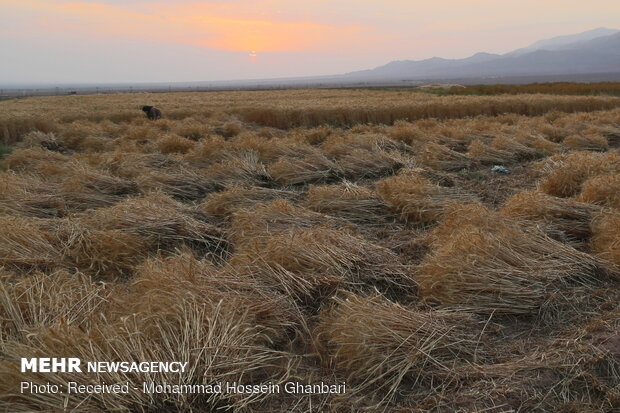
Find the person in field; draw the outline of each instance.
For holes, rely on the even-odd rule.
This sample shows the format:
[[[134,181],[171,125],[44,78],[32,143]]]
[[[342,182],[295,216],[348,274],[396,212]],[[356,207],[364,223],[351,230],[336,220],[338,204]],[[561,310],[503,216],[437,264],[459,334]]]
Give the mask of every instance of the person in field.
[[[161,119],[162,115],[160,109],[157,108],[153,106],[144,106],[143,105],[142,110],[146,115],[149,120],[156,120]]]

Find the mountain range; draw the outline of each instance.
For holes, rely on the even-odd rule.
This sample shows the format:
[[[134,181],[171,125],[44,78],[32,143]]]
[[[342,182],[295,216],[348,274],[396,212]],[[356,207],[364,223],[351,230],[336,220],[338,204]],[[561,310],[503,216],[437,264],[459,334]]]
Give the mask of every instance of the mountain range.
[[[587,74],[620,73],[620,30],[599,28],[578,34],[561,36],[536,42],[529,46],[504,54],[477,53],[470,57],[462,59],[447,59],[435,57],[430,59],[416,61],[410,60],[394,61],[374,69],[348,73],[342,76],[343,79],[364,81],[434,79],[450,79],[515,77],[516,76],[528,77],[558,75],[580,75]]]

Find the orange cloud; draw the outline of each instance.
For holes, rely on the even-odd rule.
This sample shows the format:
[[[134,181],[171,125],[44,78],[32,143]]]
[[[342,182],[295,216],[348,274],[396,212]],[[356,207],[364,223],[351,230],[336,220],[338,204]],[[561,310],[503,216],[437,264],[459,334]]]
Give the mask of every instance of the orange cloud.
[[[27,0],[13,1],[1,0],[0,4],[9,3],[19,9],[29,10],[39,15],[38,26],[43,29],[76,33],[83,36],[104,37],[108,36],[136,38],[146,40],[175,42],[231,51],[250,51],[263,52],[286,51],[336,50],[350,43],[353,36],[359,41],[361,35],[368,31],[368,27],[356,25],[344,25],[324,24],[308,21],[282,21],[262,15],[258,18],[245,17],[241,18],[231,17],[230,8],[223,10],[220,6],[202,3],[171,6],[160,4],[147,4],[145,11],[124,6],[78,1],[58,2],[54,4],[40,0]]]

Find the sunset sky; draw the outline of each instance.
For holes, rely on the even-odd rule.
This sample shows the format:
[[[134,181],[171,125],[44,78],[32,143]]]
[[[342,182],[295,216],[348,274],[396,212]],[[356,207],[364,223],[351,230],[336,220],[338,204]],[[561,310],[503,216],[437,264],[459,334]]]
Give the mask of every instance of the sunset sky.
[[[191,81],[335,74],[376,67],[393,60],[422,59],[431,57],[462,58],[480,51],[504,53],[544,38],[575,33],[599,27],[620,28],[620,0],[573,1],[569,0],[472,0],[468,1],[446,0],[421,1],[409,0],[317,0],[309,1],[273,0],[256,1],[242,0],[216,1],[176,0],[91,0],[73,1],[51,0],[0,0],[0,84],[44,82],[112,82]]]

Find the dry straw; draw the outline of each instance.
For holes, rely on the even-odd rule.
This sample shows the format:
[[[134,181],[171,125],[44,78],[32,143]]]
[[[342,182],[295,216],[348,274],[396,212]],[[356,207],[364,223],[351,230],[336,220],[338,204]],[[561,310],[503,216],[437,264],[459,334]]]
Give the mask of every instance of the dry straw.
[[[79,273],[73,274],[61,269],[50,274],[36,272],[18,277],[10,277],[4,274],[0,275],[0,324],[2,332],[2,340],[26,340],[28,335],[37,333],[41,328],[55,326],[62,324],[82,326],[88,326],[92,320],[92,316],[106,308],[111,290],[104,284],[93,283],[89,278]]]
[[[453,171],[467,168],[471,166],[472,160],[469,156],[452,150],[442,145],[433,142],[429,142],[422,147],[416,158],[417,162],[422,165],[438,170]]]
[[[324,183],[339,177],[342,175],[342,170],[338,165],[319,153],[316,153],[303,158],[290,158],[284,157],[269,165],[268,170],[276,183],[283,186],[314,183]]]
[[[525,191],[514,195],[506,201],[501,210],[502,214],[512,217],[536,221],[552,227],[559,230],[568,235],[573,239],[579,240],[588,238],[591,234],[590,227],[590,223],[594,214],[598,212],[600,208],[594,205],[569,199],[551,196],[538,191]]]
[[[535,150],[542,155],[548,156],[556,154],[562,152],[563,148],[560,144],[547,140],[543,136],[535,134],[519,134],[514,138],[516,142],[522,144]]]
[[[346,378],[353,394],[365,396],[371,394],[380,399],[379,403],[393,401],[404,382],[410,388],[421,382],[429,382],[435,377],[449,378],[455,365],[475,359],[483,326],[476,318],[464,313],[444,310],[422,311],[392,302],[380,295],[362,296],[349,293],[342,297],[334,299],[332,305],[321,313],[316,331],[317,339],[323,348],[321,356],[334,367],[337,374]]]
[[[64,257],[61,251],[62,247],[60,241],[54,233],[51,221],[35,218],[12,216],[0,216],[0,265],[12,269],[22,269],[26,271],[34,269],[52,269],[62,266]]]
[[[414,171],[405,170],[398,175],[378,181],[376,185],[376,191],[384,202],[400,214],[400,218],[404,221],[417,224],[428,224],[434,222],[440,218],[445,208],[452,203],[461,202],[476,201],[476,196],[462,192],[459,188],[443,187],[434,184],[429,180],[420,176]]]
[[[241,209],[234,214],[231,223],[231,237],[236,246],[249,242],[253,242],[256,238],[266,236],[271,234],[290,231],[296,229],[309,229],[318,226],[326,226],[335,227],[345,225],[344,221],[332,216],[312,211],[303,207],[294,205],[287,200],[281,200],[280,199],[249,209]]]
[[[592,229],[593,235],[591,243],[594,251],[615,264],[616,266],[620,267],[620,213],[616,211],[602,213],[595,218],[592,223]]]
[[[474,160],[483,164],[508,164],[512,163],[517,159],[514,153],[485,144],[478,140],[474,140],[469,146],[467,154]]]
[[[216,185],[220,187],[224,186],[243,185],[259,185],[269,183],[272,178],[261,161],[256,153],[251,151],[240,152],[234,155],[227,155],[218,163],[212,165],[205,171],[205,175]]]
[[[371,178],[394,173],[397,170],[403,166],[407,158],[380,150],[371,151],[364,149],[356,149],[339,158],[337,162],[346,178],[351,179],[358,179]]]
[[[541,156],[541,152],[535,148],[527,146],[527,145],[517,140],[513,137],[505,136],[501,136],[492,140],[491,145],[493,148],[504,151],[512,156],[516,157],[519,159],[526,160],[536,158]]]
[[[300,194],[294,191],[257,187],[246,187],[236,186],[222,191],[210,194],[205,200],[202,205],[203,209],[210,214],[220,217],[230,217],[236,211],[242,209],[247,209],[257,205],[280,199],[284,199],[293,200],[299,197]]]
[[[188,201],[200,199],[216,189],[218,185],[211,177],[207,176],[204,172],[184,167],[176,168],[156,170],[147,170],[135,179],[141,191],[145,192],[152,191],[161,191],[177,199]]]
[[[222,254],[227,246],[220,230],[212,224],[208,222],[208,218],[192,211],[185,206],[160,193],[150,193],[145,195],[128,199],[111,207],[99,209],[83,217],[83,222],[93,228],[103,230],[116,230],[129,231],[144,237],[155,244],[158,248],[169,249],[184,244],[196,247],[215,254]]]
[[[596,176],[585,181],[581,188],[581,193],[578,198],[581,201],[610,207],[620,209],[620,173],[614,173],[616,174],[611,174]]]
[[[21,175],[10,172],[0,172],[0,213],[7,214],[24,215],[42,218],[47,218],[65,215],[66,210],[64,201],[58,193],[58,186],[42,181],[39,177],[30,175]]]
[[[305,205],[311,210],[344,218],[357,222],[363,223],[367,225],[380,224],[387,213],[387,209],[384,203],[373,190],[347,181],[341,184],[335,185],[311,186],[308,191]]]
[[[585,134],[577,134],[571,135],[567,137],[562,141],[562,145],[571,149],[572,150],[577,150],[600,151],[602,152],[607,150],[609,147],[606,137],[599,134],[591,133]]]
[[[324,228],[309,229],[301,229],[270,235],[251,243],[249,242],[236,250],[230,264],[236,268],[246,268],[269,283],[273,287],[298,300],[308,301],[324,295],[340,287],[367,284],[376,284],[386,286],[412,288],[414,283],[406,268],[399,264],[397,255],[386,248],[374,244],[360,237],[341,230],[336,231]]]
[[[573,196],[579,193],[584,182],[590,178],[601,175],[620,172],[620,155],[614,152],[604,153],[596,153],[590,152],[578,151],[562,155],[558,155],[543,161],[540,167],[544,176],[539,182],[539,186],[542,191],[552,195],[563,197]]]
[[[522,228],[517,221],[504,217],[476,204],[451,207],[445,214],[443,220],[431,235],[433,249],[421,265],[416,278],[419,284],[419,295],[427,301],[445,306],[461,306],[481,314],[520,314],[554,316],[562,306],[576,304],[563,301],[564,294],[572,288],[594,288],[606,274],[605,262],[578,251],[567,245],[551,239],[535,228]]]
[[[185,137],[180,136],[172,134],[169,134],[159,139],[156,143],[156,149],[165,154],[178,153],[183,154],[188,152],[194,147],[195,143],[194,141]]]

